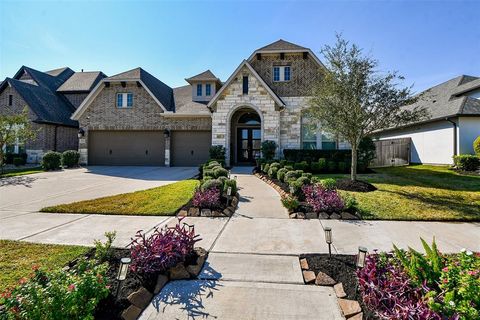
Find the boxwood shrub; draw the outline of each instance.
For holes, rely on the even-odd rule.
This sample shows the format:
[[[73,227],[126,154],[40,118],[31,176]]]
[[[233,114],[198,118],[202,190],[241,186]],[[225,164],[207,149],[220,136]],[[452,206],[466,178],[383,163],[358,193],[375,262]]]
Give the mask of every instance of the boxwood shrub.
[[[285,180],[285,175],[288,171],[288,169],[284,168],[282,168],[277,171],[277,179],[282,182],[286,181]]]
[[[215,178],[218,178],[222,176],[227,177],[228,175],[228,170],[221,167],[217,167],[213,169],[213,171]]]
[[[62,153],[62,165],[69,168],[78,166],[79,162],[80,156],[79,152],[75,150],[67,150]]]
[[[276,178],[278,170],[279,170],[278,167],[270,167],[269,171],[268,172],[268,176],[271,178]]]
[[[26,162],[24,158],[20,157],[16,157],[14,158],[13,159],[13,165],[17,167],[23,165],[25,165]]]
[[[61,164],[61,158],[62,158],[60,153],[52,151],[50,151],[44,154],[42,161],[42,166],[44,170],[56,170],[60,168]]]
[[[480,158],[474,155],[462,154],[464,155],[453,156],[455,166],[459,169],[465,171],[477,171],[480,166]]]

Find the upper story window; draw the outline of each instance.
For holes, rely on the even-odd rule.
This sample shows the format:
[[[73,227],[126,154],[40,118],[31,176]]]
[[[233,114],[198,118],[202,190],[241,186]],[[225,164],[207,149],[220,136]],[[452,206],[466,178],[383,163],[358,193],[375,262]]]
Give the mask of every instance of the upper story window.
[[[249,87],[248,80],[248,76],[243,76],[243,94],[248,94],[249,89],[248,85]]]
[[[291,67],[289,66],[277,66],[273,67],[273,81],[276,82],[290,81],[291,77]]]
[[[13,105],[13,95],[9,94],[11,95],[8,95],[8,105],[11,106]]]
[[[202,96],[202,84],[197,84],[197,96]]]
[[[211,94],[211,84],[207,83],[205,87],[205,92],[206,96],[210,96]]]
[[[133,93],[117,93],[117,99],[116,104],[118,108],[129,108],[133,107]]]

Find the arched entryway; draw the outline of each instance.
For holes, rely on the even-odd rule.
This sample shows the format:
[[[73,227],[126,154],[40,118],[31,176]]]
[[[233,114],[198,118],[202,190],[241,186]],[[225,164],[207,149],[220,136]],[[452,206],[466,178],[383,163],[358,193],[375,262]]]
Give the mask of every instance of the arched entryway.
[[[254,163],[256,159],[260,157],[260,153],[262,138],[262,127],[260,115],[253,109],[249,107],[242,107],[235,111],[231,118],[230,135],[230,163],[240,165],[244,164],[247,165]]]

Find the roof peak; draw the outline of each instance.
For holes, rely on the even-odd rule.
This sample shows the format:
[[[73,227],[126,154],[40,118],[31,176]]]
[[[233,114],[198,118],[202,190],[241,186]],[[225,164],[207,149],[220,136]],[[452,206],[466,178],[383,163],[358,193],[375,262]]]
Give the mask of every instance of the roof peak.
[[[288,41],[281,39],[278,40],[273,42],[267,45],[256,50],[257,52],[266,51],[278,52],[285,51],[305,51],[310,50],[307,48]]]
[[[196,81],[212,81],[221,82],[219,78],[215,76],[211,70],[209,69],[205,70],[207,71],[201,72],[201,73],[189,78],[184,79],[189,83],[191,84],[191,82]]]

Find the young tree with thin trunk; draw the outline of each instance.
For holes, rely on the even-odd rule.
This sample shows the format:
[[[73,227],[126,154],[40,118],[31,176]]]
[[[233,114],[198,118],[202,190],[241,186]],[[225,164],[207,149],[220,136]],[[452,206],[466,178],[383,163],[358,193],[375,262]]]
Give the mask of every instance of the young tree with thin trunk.
[[[418,99],[412,96],[410,87],[399,87],[398,82],[404,79],[395,72],[381,72],[377,70],[379,64],[377,60],[363,54],[361,49],[356,44],[350,44],[338,34],[335,46],[327,46],[322,50],[325,60],[327,69],[319,81],[314,86],[308,107],[305,111],[308,118],[320,123],[321,128],[346,140],[352,147],[351,179],[356,181],[357,171],[358,147],[362,139],[380,129],[393,127],[419,120],[426,116],[425,110],[418,108],[411,109],[402,107],[413,103]]]
[[[32,129],[31,123],[28,117],[28,112],[26,109],[21,113],[14,113],[13,111],[9,114],[0,115],[0,161],[1,173],[3,173],[3,169],[5,164],[6,148],[9,145],[20,143],[24,143],[29,140],[34,139],[37,133]]]

